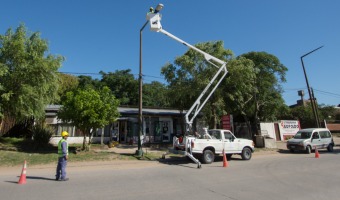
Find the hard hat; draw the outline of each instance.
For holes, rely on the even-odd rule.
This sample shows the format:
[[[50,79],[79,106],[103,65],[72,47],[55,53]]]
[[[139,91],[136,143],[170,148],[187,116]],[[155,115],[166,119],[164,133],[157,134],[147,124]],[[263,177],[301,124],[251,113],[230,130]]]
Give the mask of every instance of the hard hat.
[[[63,137],[64,137],[69,135],[68,132],[64,131],[61,133],[62,138]]]

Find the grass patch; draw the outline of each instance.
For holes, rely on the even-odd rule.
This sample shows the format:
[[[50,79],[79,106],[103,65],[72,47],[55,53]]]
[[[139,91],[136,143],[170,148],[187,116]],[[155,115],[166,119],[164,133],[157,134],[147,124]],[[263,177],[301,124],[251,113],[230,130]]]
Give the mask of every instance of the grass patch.
[[[57,153],[31,153],[15,151],[0,151],[0,166],[13,166],[22,165],[25,159],[30,165],[41,165],[46,164],[57,163],[58,157]],[[136,160],[140,158],[130,155],[122,155],[110,152],[101,152],[89,151],[87,152],[78,152],[77,154],[71,153],[69,155],[69,161],[72,162],[98,161],[122,160]]]
[[[42,149],[38,149],[34,150],[30,149],[30,143],[24,139],[0,137],[0,166],[17,166],[22,165],[25,159],[29,165],[33,165],[56,164],[58,159],[57,148],[56,146],[49,146]],[[101,144],[91,144],[91,151],[78,151],[82,145],[80,144],[70,144],[69,147],[69,161],[72,162],[100,161],[125,160],[159,160],[165,152],[159,151],[149,151],[144,149],[144,155],[139,157],[133,154],[119,154],[109,151],[103,150]]]

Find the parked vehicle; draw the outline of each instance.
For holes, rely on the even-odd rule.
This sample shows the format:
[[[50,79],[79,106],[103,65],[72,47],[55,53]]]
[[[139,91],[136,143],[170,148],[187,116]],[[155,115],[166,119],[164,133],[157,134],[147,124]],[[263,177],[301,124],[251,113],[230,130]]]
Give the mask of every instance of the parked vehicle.
[[[228,130],[218,129],[213,129],[206,131],[203,135],[197,136],[186,136],[182,138],[181,137],[177,138],[176,136],[174,139],[174,145],[173,149],[176,151],[173,153],[179,153],[190,157],[192,155],[196,158],[201,159],[203,163],[209,164],[213,162],[216,155],[219,155],[223,153],[223,150],[229,160],[233,154],[237,154],[241,156],[243,160],[250,160],[254,151],[254,142],[251,140],[239,138],[236,138],[232,132]]]
[[[310,128],[306,129],[302,129],[297,132],[293,138],[288,140],[287,143],[287,147],[292,153],[296,151],[304,151],[308,154],[310,154],[312,150],[318,149],[322,149],[327,148],[328,151],[331,152],[333,151],[334,143],[333,138],[331,133],[328,129],[324,128]]]

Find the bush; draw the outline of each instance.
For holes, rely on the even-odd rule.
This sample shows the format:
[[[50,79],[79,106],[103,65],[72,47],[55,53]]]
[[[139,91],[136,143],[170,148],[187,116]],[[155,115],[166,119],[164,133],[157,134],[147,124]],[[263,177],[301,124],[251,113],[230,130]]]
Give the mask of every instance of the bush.
[[[37,149],[45,148],[45,147],[49,146],[49,143],[52,136],[54,132],[54,130],[50,127],[46,125],[35,125],[32,129],[32,136],[34,147]]]

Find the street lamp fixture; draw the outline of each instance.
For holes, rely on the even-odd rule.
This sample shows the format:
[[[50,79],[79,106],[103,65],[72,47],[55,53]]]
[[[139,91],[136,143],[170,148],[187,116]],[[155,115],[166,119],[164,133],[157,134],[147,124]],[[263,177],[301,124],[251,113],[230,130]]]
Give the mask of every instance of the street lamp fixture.
[[[139,100],[138,119],[138,127],[139,131],[138,138],[138,148],[136,151],[136,155],[141,156],[142,156],[143,152],[142,151],[141,137],[143,134],[143,126],[142,107],[142,85],[143,87],[142,78],[143,74],[142,73],[142,33],[147,24],[148,24],[149,20],[147,20],[144,24],[140,30],[140,39],[139,58]],[[164,5],[162,4],[158,4],[156,7],[155,11],[156,13],[163,9]]]
[[[318,128],[320,127],[319,116],[318,118],[317,109],[317,104],[316,106],[314,95],[312,95],[310,86],[309,85],[307,76],[306,71],[304,65],[303,58],[308,55],[322,48],[324,46],[320,46],[322,47],[319,47],[307,53],[302,56],[301,57],[301,61],[303,69],[306,82],[309,96],[311,103],[314,117],[315,121],[316,124]]]
[[[157,13],[161,10],[163,9],[164,5],[162,4],[158,4],[155,10],[156,14]]]

